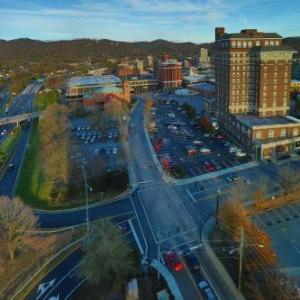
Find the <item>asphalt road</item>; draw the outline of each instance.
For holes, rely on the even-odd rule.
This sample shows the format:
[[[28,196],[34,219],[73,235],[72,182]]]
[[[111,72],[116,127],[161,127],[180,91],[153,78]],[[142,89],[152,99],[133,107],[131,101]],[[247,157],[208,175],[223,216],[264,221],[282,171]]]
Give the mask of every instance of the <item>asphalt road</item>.
[[[8,196],[13,198],[15,191],[15,184],[20,164],[25,153],[27,141],[30,133],[30,129],[31,125],[29,121],[25,121],[22,126],[21,136],[15,153],[9,163],[12,163],[16,166],[11,170],[7,170],[0,182],[0,195]],[[9,108],[9,115],[14,115],[21,114],[25,112],[32,112],[34,108],[34,101],[37,93],[40,88],[40,85],[33,83],[28,86],[25,89],[20,95],[16,97],[12,103]],[[9,124],[2,127],[7,130],[7,135],[16,125]]]

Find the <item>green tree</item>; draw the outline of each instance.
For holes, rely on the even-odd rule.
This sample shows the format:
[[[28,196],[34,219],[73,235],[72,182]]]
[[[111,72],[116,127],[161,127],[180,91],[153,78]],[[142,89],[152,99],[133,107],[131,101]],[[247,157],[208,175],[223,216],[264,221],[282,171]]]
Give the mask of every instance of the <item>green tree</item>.
[[[30,236],[30,232],[34,230],[36,226],[37,219],[30,208],[26,206],[21,202],[19,198],[10,199],[7,197],[0,197],[0,238],[1,242],[7,250],[8,253],[11,260],[15,258],[16,251],[25,241]]]
[[[92,229],[91,240],[86,243],[85,250],[85,254],[79,270],[79,275],[86,277],[90,285],[99,285],[106,290],[110,290],[112,288],[119,289],[129,276],[132,275],[135,270],[135,264],[132,251],[127,241],[124,240],[121,233],[115,225],[110,220],[100,220]]]

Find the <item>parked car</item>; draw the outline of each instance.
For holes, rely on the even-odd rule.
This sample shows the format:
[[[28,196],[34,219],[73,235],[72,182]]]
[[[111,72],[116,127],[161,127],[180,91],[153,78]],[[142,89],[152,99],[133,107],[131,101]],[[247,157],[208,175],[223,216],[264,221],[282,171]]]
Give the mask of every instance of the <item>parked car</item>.
[[[229,183],[234,182],[240,181],[245,179],[244,178],[244,177],[241,176],[237,174],[233,174],[228,176],[227,175],[226,179]]]
[[[203,164],[205,168],[206,168],[208,172],[214,172],[216,169],[213,164],[208,162],[204,162],[204,164]]]
[[[99,149],[97,147],[94,151],[94,155],[98,155],[99,153]]]
[[[112,132],[108,132],[107,136],[109,136],[107,137],[111,139],[113,136]]]
[[[199,149],[200,152],[206,154],[206,153],[210,153],[211,151],[209,148],[203,147]]]
[[[198,286],[199,286],[201,290],[205,293],[208,299],[209,300],[214,300],[217,298],[214,295],[214,294],[208,284],[204,279],[203,281],[199,282]]]
[[[199,140],[194,140],[193,143],[196,147],[202,147],[203,146],[203,142]]]
[[[118,152],[118,150],[115,146],[112,150],[113,155],[114,154],[117,154]]]
[[[239,149],[240,150],[236,151],[235,155],[238,157],[246,157],[246,153],[242,151]]]
[[[183,267],[183,265],[176,253],[172,251],[169,251],[164,254],[164,255],[167,266],[176,272],[178,272],[182,271]]]
[[[111,154],[111,150],[108,146],[105,150],[105,155],[109,156]]]

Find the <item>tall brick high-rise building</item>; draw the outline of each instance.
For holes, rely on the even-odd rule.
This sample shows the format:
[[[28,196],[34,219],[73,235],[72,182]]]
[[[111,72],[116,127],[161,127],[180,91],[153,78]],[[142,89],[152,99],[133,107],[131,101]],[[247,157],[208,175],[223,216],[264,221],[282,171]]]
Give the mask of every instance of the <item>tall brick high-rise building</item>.
[[[291,48],[282,45],[282,37],[276,33],[267,33],[259,32],[255,29],[246,29],[238,33],[227,34],[224,28],[215,28],[215,51],[214,60],[217,91],[216,90],[220,124],[230,132],[251,152],[255,151],[256,156],[266,157],[283,152],[286,152],[298,146],[299,142],[300,121],[288,115],[290,107],[290,91],[292,56],[294,52]]]
[[[155,78],[157,78],[163,89],[171,89],[176,88],[182,86],[182,63],[175,60],[171,60],[167,55],[164,55],[162,59],[157,61],[155,67]]]

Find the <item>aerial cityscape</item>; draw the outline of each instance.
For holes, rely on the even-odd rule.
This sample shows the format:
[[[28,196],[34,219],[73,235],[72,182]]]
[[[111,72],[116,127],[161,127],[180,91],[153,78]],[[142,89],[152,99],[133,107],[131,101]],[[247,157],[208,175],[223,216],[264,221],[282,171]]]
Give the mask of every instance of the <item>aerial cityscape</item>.
[[[0,22],[0,300],[95,300],[296,300],[300,298],[300,31],[297,25],[300,15],[296,0],[285,1],[249,0],[239,3],[228,0],[112,0],[44,1],[40,0],[12,1],[2,0],[0,8],[2,15]]]

